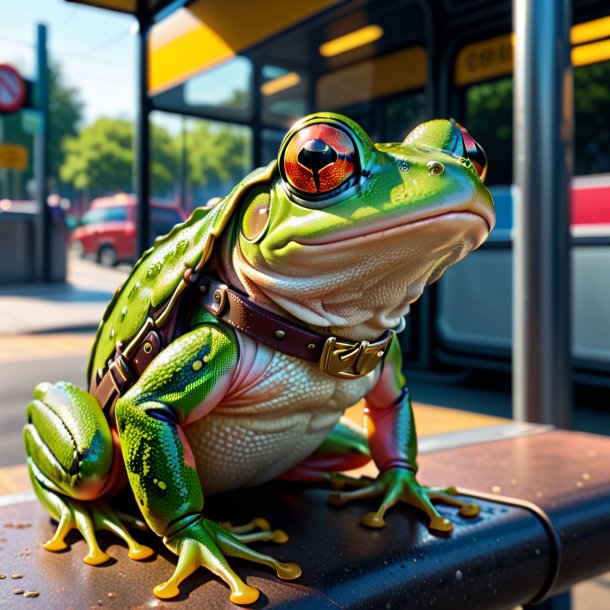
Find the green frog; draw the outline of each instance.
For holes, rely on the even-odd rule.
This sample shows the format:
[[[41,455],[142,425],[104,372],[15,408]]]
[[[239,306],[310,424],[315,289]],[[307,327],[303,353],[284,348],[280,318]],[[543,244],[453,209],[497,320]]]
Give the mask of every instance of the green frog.
[[[107,529],[126,540],[131,559],[144,559],[153,552],[133,539],[126,525],[144,526],[142,519],[118,511],[111,501],[120,489],[129,486],[146,524],[179,559],[173,576],[153,589],[158,598],[176,597],[181,582],[202,565],[228,584],[234,604],[252,604],[260,594],[232,571],[227,558],[237,557],[271,567],[283,580],[299,577],[299,565],[280,562],[249,547],[256,540],[287,541],[287,535],[260,518],[241,526],[217,523],[204,516],[204,496],[281,478],[330,483],[330,502],[338,505],[357,498],[380,497],[378,508],[362,517],[366,527],[383,527],[386,511],[400,500],[424,512],[431,530],[450,531],[453,525],[437,511],[434,501],[458,506],[462,515],[476,515],[478,506],[460,501],[448,490],[427,488],[416,480],[417,445],[410,398],[402,372],[401,352],[397,338],[412,302],[450,266],[486,240],[495,222],[492,198],[482,182],[487,164],[481,147],[455,121],[435,120],[418,126],[400,143],[374,144],[362,128],[344,115],[320,112],[298,121],[286,135],[275,161],[247,176],[228,196],[203,206],[146,251],[111,301],[99,326],[88,365],[89,392],[65,382],[38,384],[28,407],[24,436],[30,477],[39,501],[59,525],[45,548],[51,551],[65,550],[68,531],[77,528],[90,549],[84,561],[95,566],[110,559],[98,546],[96,530]],[[352,479],[339,473],[372,460],[380,471],[376,479]],[[366,424],[362,430],[343,417],[344,411],[364,398]]]

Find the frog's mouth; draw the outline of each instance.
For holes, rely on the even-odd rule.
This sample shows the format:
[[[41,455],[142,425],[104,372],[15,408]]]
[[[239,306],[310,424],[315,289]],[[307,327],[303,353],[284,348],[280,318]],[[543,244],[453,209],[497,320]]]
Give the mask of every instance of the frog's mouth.
[[[331,235],[308,238],[300,238],[294,242],[302,246],[321,246],[332,249],[337,248],[342,249],[346,247],[352,248],[360,242],[364,243],[373,242],[386,237],[393,237],[402,232],[407,233],[442,220],[449,221],[455,221],[456,225],[463,227],[469,226],[471,235],[475,244],[472,249],[479,247],[487,238],[493,227],[494,219],[492,215],[485,215],[472,211],[440,211],[440,212],[410,218],[407,223],[403,217],[392,224],[385,222],[385,226],[373,227],[365,233],[359,232],[357,227],[335,232]]]

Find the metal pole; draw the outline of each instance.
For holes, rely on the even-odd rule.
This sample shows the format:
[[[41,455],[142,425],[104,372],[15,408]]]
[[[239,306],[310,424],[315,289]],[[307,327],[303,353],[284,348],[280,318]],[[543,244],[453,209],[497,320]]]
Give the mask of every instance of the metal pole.
[[[139,27],[138,36],[138,58],[136,70],[136,112],[135,157],[135,189],[138,203],[137,208],[137,238],[138,256],[142,254],[149,246],[151,242],[149,209],[150,189],[149,171],[150,163],[150,129],[149,122],[150,106],[148,96],[148,53],[147,44],[150,25],[147,7],[147,2],[139,1],[137,15]]]
[[[570,181],[572,173],[573,113],[573,90],[569,32],[571,17],[571,2],[567,0],[514,0],[514,19],[516,39],[514,106],[514,163],[516,175],[513,293],[513,416],[517,419],[569,427],[572,395],[571,376],[570,289]]]
[[[35,160],[34,174],[37,186],[38,210],[35,235],[36,235],[36,277],[45,281],[51,281],[51,225],[52,221],[50,209],[47,203],[48,196],[47,187],[48,149],[49,95],[49,84],[47,58],[47,27],[43,24],[37,24],[37,97],[36,104],[41,116],[42,128],[36,133],[34,142]]]

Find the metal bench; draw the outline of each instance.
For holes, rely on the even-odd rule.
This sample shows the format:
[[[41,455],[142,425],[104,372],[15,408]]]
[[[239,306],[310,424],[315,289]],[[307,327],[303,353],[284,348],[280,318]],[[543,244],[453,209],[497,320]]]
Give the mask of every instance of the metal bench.
[[[575,584],[610,570],[610,438],[559,431],[544,432],[437,451],[420,457],[420,480],[433,485],[457,484],[461,489],[472,489],[482,508],[480,517],[462,520],[451,507],[441,510],[457,524],[452,535],[431,536],[414,510],[396,507],[388,516],[385,530],[368,530],[359,525],[359,519],[371,506],[364,500],[337,509],[326,504],[327,491],[316,487],[278,483],[209,499],[206,506],[210,516],[239,523],[260,514],[290,534],[290,541],[282,546],[267,544],[259,545],[281,559],[300,562],[304,574],[297,582],[280,582],[272,573],[233,562],[237,570],[264,593],[253,608],[330,608],[489,609],[499,610],[539,601],[563,593]],[[13,608],[25,601],[12,593],[15,588],[37,592],[45,608],[89,608],[101,602],[104,607],[127,608],[167,607],[152,596],[152,588],[171,574],[175,560],[157,541],[149,541],[159,552],[151,562],[137,563],[127,559],[126,550],[114,537],[101,538],[117,561],[100,569],[84,565],[85,543],[75,534],[71,552],[54,554],[42,550],[40,542],[49,538],[53,528],[45,511],[32,499],[14,503],[11,497],[0,508],[0,572],[9,577],[0,581],[0,606]],[[182,596],[174,608],[232,608],[226,587],[202,569],[185,581]],[[546,607],[559,608],[566,598],[561,596]],[[10,580],[15,572],[24,576],[18,580]]]

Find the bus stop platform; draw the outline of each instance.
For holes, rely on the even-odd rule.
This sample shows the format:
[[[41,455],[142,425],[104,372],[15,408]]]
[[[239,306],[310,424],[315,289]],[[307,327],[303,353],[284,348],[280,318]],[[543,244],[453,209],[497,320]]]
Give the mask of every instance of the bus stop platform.
[[[342,507],[328,506],[326,488],[274,482],[254,489],[208,498],[205,511],[212,518],[240,523],[260,515],[287,532],[291,540],[282,546],[262,542],[255,547],[284,561],[296,561],[304,570],[300,580],[280,582],[272,572],[233,560],[234,569],[263,594],[251,608],[297,609],[378,608],[500,610],[528,604],[563,592],[579,582],[610,570],[610,438],[595,435],[544,429],[534,433],[436,451],[420,456],[420,482],[434,486],[457,485],[461,494],[480,503],[481,515],[472,519],[460,518],[454,508],[441,506],[440,510],[456,524],[452,534],[432,536],[425,527],[423,515],[408,507],[397,506],[388,513],[384,530],[362,528],[358,520],[374,506],[373,501],[358,501]],[[115,537],[101,536],[102,546],[115,560],[100,568],[81,563],[87,548],[78,535],[72,535],[70,551],[56,554],[44,551],[40,545],[52,535],[54,527],[46,513],[29,495],[0,497],[0,575],[0,608],[21,608],[37,602],[50,610],[70,608],[232,608],[227,587],[206,571],[198,570],[183,583],[180,597],[175,601],[157,601],[151,589],[172,574],[176,559],[158,541],[138,531],[137,537],[158,551],[152,560],[140,563],[127,559],[127,550]],[[22,466],[11,473],[11,477],[24,477]]]

